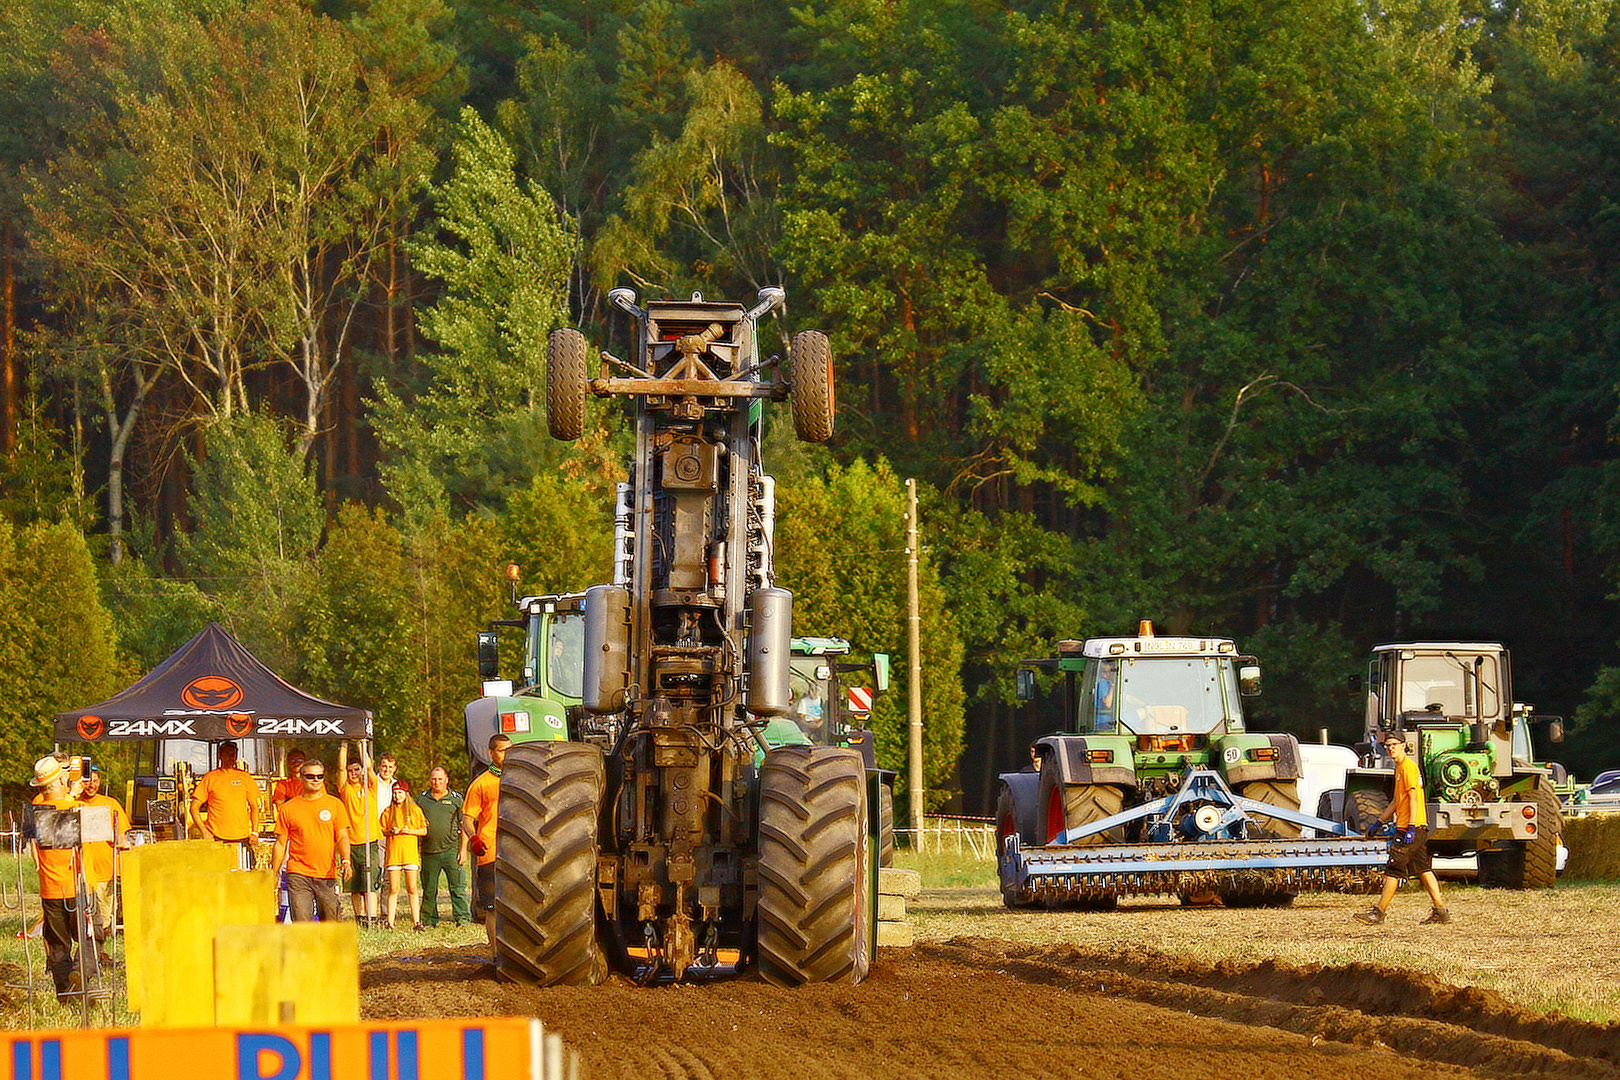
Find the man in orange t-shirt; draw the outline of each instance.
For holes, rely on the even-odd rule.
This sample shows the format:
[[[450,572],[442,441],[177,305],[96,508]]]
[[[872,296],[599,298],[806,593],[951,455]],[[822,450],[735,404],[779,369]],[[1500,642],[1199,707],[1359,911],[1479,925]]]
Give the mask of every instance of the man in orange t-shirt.
[[[115,891],[114,842],[98,841],[81,843],[81,854],[85,879],[91,893],[90,898],[98,941],[106,941],[115,921],[114,903]],[[129,846],[123,838],[131,825],[123,807],[115,798],[101,791],[101,774],[98,766],[92,764],[83,779],[84,786],[79,805],[86,807],[104,807],[112,813],[114,834],[121,849]]]
[[[302,795],[302,781],[299,773],[307,757],[302,750],[294,749],[288,753],[286,760],[287,776],[276,782],[271,789],[270,798],[272,807],[278,807],[283,802]]]
[[[239,844],[251,859],[252,846],[255,840],[260,813],[259,792],[255,778],[246,770],[238,767],[238,748],[236,742],[227,740],[218,746],[218,766],[204,775],[194,790],[192,805],[193,818],[205,834],[218,841]]]
[[[493,949],[493,915],[494,911],[497,814],[499,779],[507,752],[513,742],[505,734],[495,734],[488,744],[492,765],[469,784],[463,803],[462,833],[470,839],[470,848],[476,858],[477,903],[485,921],[487,939]]]
[[[41,848],[30,831],[28,837],[38,872],[47,963],[58,997],[65,1000],[83,989],[83,978],[73,954],[79,935],[77,891],[77,872],[74,848]],[[32,801],[32,808],[71,810],[79,806],[76,796],[82,788],[82,780],[71,779],[66,762],[60,756],[52,755],[37,759],[30,785],[40,791]],[[95,978],[94,950],[87,950],[89,956],[82,958]],[[34,820],[29,817],[30,830]]]
[[[321,922],[338,922],[341,917],[341,903],[336,878],[350,874],[349,818],[343,802],[325,792],[323,763],[311,758],[302,764],[299,775],[303,790],[299,797],[280,804],[272,866],[279,869],[285,861],[287,892],[293,921],[313,921],[317,912]]]
[[[349,836],[353,851],[354,867],[349,888],[355,919],[362,927],[377,925],[384,866],[380,822],[381,813],[386,807],[381,803],[382,785],[372,765],[364,742],[357,741],[359,761],[349,761],[347,741],[340,746],[336,793],[344,804],[349,820]]]
[[[1432,911],[1423,924],[1445,924],[1451,921],[1449,911],[1442,898],[1426,844],[1429,832],[1425,799],[1418,764],[1410,755],[1404,737],[1394,732],[1386,732],[1381,740],[1395,767],[1394,800],[1365,831],[1369,837],[1393,817],[1396,827],[1384,876],[1382,893],[1377,903],[1367,911],[1356,913],[1357,920],[1374,925],[1382,923],[1395,893],[1404,880],[1414,874],[1419,876],[1432,901]]]

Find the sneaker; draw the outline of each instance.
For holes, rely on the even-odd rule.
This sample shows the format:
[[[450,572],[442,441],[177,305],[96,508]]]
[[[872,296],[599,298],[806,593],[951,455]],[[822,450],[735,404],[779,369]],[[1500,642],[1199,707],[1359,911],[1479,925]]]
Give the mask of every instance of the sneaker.
[[[1430,924],[1448,924],[1452,921],[1448,908],[1439,907],[1441,908],[1432,908],[1431,912],[1428,917],[1422,920],[1421,924],[1425,925]]]
[[[1357,920],[1370,925],[1380,925],[1385,919],[1385,912],[1375,906],[1364,912],[1359,912],[1354,915]]]

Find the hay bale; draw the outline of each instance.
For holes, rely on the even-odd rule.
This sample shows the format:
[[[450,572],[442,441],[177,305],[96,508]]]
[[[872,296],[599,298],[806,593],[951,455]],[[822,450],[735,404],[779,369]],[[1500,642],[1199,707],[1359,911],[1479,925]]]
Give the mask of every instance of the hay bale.
[[[1564,878],[1573,881],[1602,881],[1620,879],[1620,813],[1597,813],[1579,817],[1565,818],[1563,825],[1563,840],[1570,853]]]

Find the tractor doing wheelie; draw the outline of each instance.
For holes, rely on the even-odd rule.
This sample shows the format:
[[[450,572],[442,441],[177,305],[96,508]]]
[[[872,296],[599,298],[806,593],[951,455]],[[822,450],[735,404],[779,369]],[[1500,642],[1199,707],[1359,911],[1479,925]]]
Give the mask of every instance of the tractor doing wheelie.
[[[1064,677],[1064,731],[1036,742],[1038,769],[1002,775],[997,811],[1000,884],[1008,907],[1069,905],[1088,909],[1111,909],[1122,896],[1168,894],[1187,900],[1219,897],[1227,905],[1285,905],[1301,890],[1368,891],[1375,886],[1386,855],[1384,843],[1346,835],[1346,826],[1299,812],[1300,749],[1294,735],[1247,732],[1240,699],[1259,693],[1259,664],[1226,638],[1158,637],[1144,620],[1137,636],[1061,642],[1053,659],[1026,661],[1018,673],[1018,696],[1031,701],[1037,669],[1055,670]]]
[[[787,351],[787,378],[761,379],[778,361],[758,355],[757,323],[783,306],[783,290],[770,288],[753,308],[701,300],[638,303],[631,289],[614,290],[609,299],[633,321],[629,359],[601,356],[623,376],[588,378],[586,339],[573,329],[552,333],[547,354],[547,415],[552,436],[572,440],[583,434],[587,395],[626,396],[634,401],[635,455],[616,507],[614,581],[585,591],[582,703],[565,740],[518,743],[507,756],[501,778],[495,904],[496,969],[504,978],[544,984],[595,982],[611,967],[642,981],[695,979],[740,973],[752,965],[776,984],[862,980],[869,968],[874,932],[875,794],[858,750],[823,745],[768,746],[760,729],[791,710],[792,596],[774,583],[774,486],[759,462],[763,402],[789,398],[798,437],[823,442],[833,428],[833,377],[828,339],[814,330],[795,334]]]

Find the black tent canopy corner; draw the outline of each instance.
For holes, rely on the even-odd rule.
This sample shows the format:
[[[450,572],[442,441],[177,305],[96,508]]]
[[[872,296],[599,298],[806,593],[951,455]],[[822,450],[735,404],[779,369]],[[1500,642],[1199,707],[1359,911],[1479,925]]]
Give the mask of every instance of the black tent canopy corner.
[[[137,682],[99,704],[54,714],[54,737],[57,742],[99,742],[162,738],[226,739],[231,738],[372,738],[374,720],[370,710],[335,704],[302,692],[272,672],[216,622],[212,622]]]

